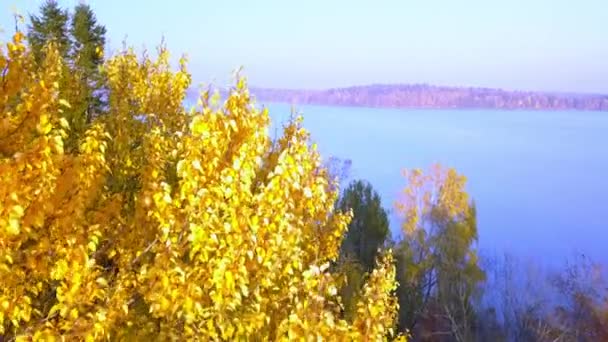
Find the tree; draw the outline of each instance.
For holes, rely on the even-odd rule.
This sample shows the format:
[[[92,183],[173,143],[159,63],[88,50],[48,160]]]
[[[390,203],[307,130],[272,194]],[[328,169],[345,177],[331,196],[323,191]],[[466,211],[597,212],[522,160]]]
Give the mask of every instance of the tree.
[[[350,222],[340,250],[341,256],[347,259],[353,259],[362,265],[363,269],[367,272],[373,269],[379,250],[385,242],[389,233],[389,225],[388,216],[385,210],[382,206],[379,194],[372,188],[371,184],[361,180],[357,180],[350,183],[339,200],[338,203],[338,208],[345,212],[352,209],[353,216]]]
[[[346,317],[350,319],[356,316],[356,303],[360,296],[367,273],[372,271],[381,248],[387,239],[389,232],[388,216],[381,204],[380,197],[370,184],[361,180],[357,180],[350,183],[337,203],[337,207],[344,212],[351,210],[353,215],[341,245],[338,266],[339,271],[344,274],[345,282],[339,290],[344,304]]]
[[[31,23],[29,28],[28,37],[34,53],[35,60],[40,64],[44,58],[43,47],[50,42],[54,42],[63,60],[61,77],[57,81],[64,98],[70,103],[70,107],[64,109],[62,116],[67,120],[72,132],[64,141],[66,150],[71,151],[78,149],[77,142],[83,135],[91,122],[93,116],[101,114],[104,109],[104,100],[107,95],[104,78],[101,72],[100,67],[103,62],[102,52],[105,44],[105,27],[97,23],[94,13],[88,5],[82,4],[76,5],[71,22],[68,11],[60,8],[57,2],[53,0],[48,0],[40,6],[40,15],[30,15]]]
[[[105,44],[105,38],[106,28],[102,25],[98,24],[94,13],[89,5],[81,3],[75,7],[71,25],[70,33],[73,40],[72,60],[75,68],[79,70],[81,74],[81,79],[85,86],[86,92],[86,102],[88,105],[86,117],[87,122],[90,122],[93,116],[100,114],[103,110],[104,101],[103,100],[103,78],[100,71],[100,68],[103,62],[103,51]]]
[[[210,92],[202,92],[199,107],[190,113],[181,104],[191,80],[182,58],[179,71],[170,70],[168,52],[161,48],[158,59],[140,59],[129,49],[106,61],[108,77],[109,115],[93,120],[74,152],[63,149],[63,140],[70,134],[68,121],[59,114],[69,106],[58,83],[62,70],[62,57],[51,43],[40,66],[35,63],[32,50],[26,47],[19,31],[0,53],[1,85],[0,120],[0,339],[47,340],[59,338],[71,340],[220,339],[292,340],[299,337],[337,339],[383,339],[390,335],[398,303],[391,295],[395,285],[391,253],[384,253],[369,276],[357,306],[357,316],[351,324],[340,317],[335,275],[327,267],[337,257],[342,236],[350,217],[333,209],[337,195],[315,149],[310,146],[308,135],[297,120],[285,127],[282,138],[272,144],[267,134],[269,114],[252,105],[244,79],[240,78],[222,106],[210,100]]]
[[[573,262],[569,262],[561,273],[551,277],[551,280],[562,300],[555,310],[551,323],[556,335],[565,337],[569,340],[584,341],[603,341],[608,340],[608,286],[601,265],[593,262],[584,255],[580,255]]]
[[[405,171],[408,182],[402,201],[397,204],[397,208],[404,214],[403,232],[404,237],[397,245],[397,278],[399,282],[398,296],[402,310],[400,314],[400,329],[413,331],[422,336],[449,335],[459,341],[469,341],[472,337],[473,314],[472,299],[480,282],[484,280],[485,274],[478,264],[475,248],[477,238],[476,215],[475,208],[464,189],[466,179],[451,169],[445,169],[436,164],[425,175],[421,170]]]
[[[45,45],[51,41],[56,43],[56,47],[62,57],[67,57],[71,49],[71,45],[68,28],[69,16],[67,10],[61,9],[56,0],[46,0],[40,7],[40,13],[38,16],[34,15],[30,15],[30,20],[31,24],[29,28],[28,36],[28,40],[31,46],[36,61],[40,63],[43,59],[42,51]]]
[[[546,270],[531,260],[521,260],[510,254],[503,255],[492,255],[482,258],[483,268],[486,272],[486,279],[483,285],[482,297],[477,306],[476,310],[480,313],[477,320],[478,336],[484,338],[490,331],[492,335],[484,339],[511,341],[545,341],[540,336],[546,336],[552,329],[545,317],[551,310],[552,290],[546,278]],[[487,312],[494,312],[497,319],[495,323]]]
[[[531,341],[603,341],[608,339],[608,295],[605,276],[601,267],[583,255],[568,263],[564,269],[556,273],[543,270],[529,260],[522,261],[508,255],[500,258],[494,257],[485,259],[488,280],[484,285],[484,300],[477,309],[486,315],[478,320],[479,337],[483,340]],[[486,313],[497,313],[498,319]]]

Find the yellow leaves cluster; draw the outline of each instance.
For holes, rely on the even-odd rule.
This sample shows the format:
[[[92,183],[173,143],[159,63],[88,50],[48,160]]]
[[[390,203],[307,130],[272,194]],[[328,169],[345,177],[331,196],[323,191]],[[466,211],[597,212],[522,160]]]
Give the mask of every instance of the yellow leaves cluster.
[[[0,102],[3,120],[0,129],[0,280],[0,334],[19,335],[58,335],[73,328],[81,310],[86,310],[106,294],[93,280],[98,273],[85,242],[93,234],[87,218],[87,210],[103,186],[104,159],[103,154],[105,143],[98,135],[104,130],[99,125],[93,126],[87,136],[89,146],[80,155],[64,155],[63,143],[69,128],[64,118],[59,115],[61,108],[70,105],[60,98],[59,82],[62,61],[53,47],[48,47],[45,60],[40,68],[35,67],[29,52],[21,42],[21,34],[17,33],[8,48],[8,55],[2,54],[0,58],[4,72]],[[62,320],[53,319],[56,312],[60,313]]]
[[[395,320],[398,308],[397,299],[393,297],[386,296],[386,293],[393,293],[397,288],[396,284],[393,280],[395,277],[395,269],[392,256],[391,251],[387,251],[382,258],[377,268],[373,270],[368,281],[364,287],[362,297],[363,299],[357,303],[357,315],[353,324],[361,334],[360,337],[371,336],[394,336],[393,326],[377,324],[377,322],[389,322]]]
[[[6,70],[0,98],[0,318],[0,335],[48,340],[59,336],[70,339],[170,339],[225,340],[253,338],[279,340],[306,338],[383,340],[391,335],[396,308],[392,293],[395,287],[391,255],[384,256],[370,278],[358,307],[359,315],[352,325],[342,319],[335,277],[327,267],[335,258],[350,215],[333,211],[337,191],[299,120],[286,124],[282,138],[273,143],[268,137],[269,113],[254,106],[244,81],[241,77],[222,106],[215,105],[208,90],[202,93],[199,107],[187,113],[182,104],[191,81],[182,58],[179,71],[170,71],[168,51],[161,49],[157,60],[139,59],[130,49],[108,60],[103,68],[109,79],[109,114],[92,122],[78,139],[76,149],[62,150],[69,128],[64,109],[69,107],[58,85],[62,62],[51,45],[44,66],[36,69],[19,33],[0,55],[0,69]]]
[[[465,189],[466,178],[451,168],[445,168],[438,164],[434,164],[428,171],[424,172],[420,169],[406,170],[402,173],[407,179],[407,186],[403,192],[401,200],[396,203],[397,210],[404,216],[403,231],[406,236],[411,236],[416,232],[425,228],[432,215],[434,220],[462,220],[466,215],[470,207],[470,199]]]

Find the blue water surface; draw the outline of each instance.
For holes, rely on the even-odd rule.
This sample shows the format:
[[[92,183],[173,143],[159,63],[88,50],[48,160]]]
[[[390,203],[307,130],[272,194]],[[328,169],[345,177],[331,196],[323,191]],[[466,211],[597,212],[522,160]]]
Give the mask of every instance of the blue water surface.
[[[608,112],[562,112],[478,110],[417,110],[314,106],[304,105],[295,107],[304,116],[304,123],[325,158],[330,156],[353,160],[349,179],[360,178],[370,181],[382,196],[384,206],[390,210],[406,182],[401,173],[404,168],[426,168],[436,162],[455,168],[469,179],[467,188],[476,202],[478,213],[479,243],[482,250],[501,253],[507,252],[526,257],[541,257],[545,260],[561,262],[575,253],[583,253],[595,260],[604,263],[608,261]],[[272,135],[277,127],[290,117],[292,106],[285,104],[268,103],[273,122]],[[400,219],[396,213],[391,213],[391,230],[398,233]]]

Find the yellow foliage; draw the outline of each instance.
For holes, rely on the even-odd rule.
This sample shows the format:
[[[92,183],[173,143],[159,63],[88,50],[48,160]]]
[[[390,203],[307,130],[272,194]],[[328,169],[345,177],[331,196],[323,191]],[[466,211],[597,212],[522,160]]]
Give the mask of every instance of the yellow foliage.
[[[406,236],[410,236],[424,228],[429,219],[438,220],[459,220],[465,217],[470,208],[470,199],[465,189],[466,177],[457,173],[454,168],[445,168],[438,164],[434,164],[426,173],[419,169],[404,170],[403,174],[407,179],[407,186],[404,190],[400,201],[395,204],[398,211],[404,216],[403,231]]]
[[[63,142],[70,137],[69,125],[62,113],[71,106],[59,85],[63,62],[52,46],[48,48],[44,65],[37,69],[20,32],[0,53],[1,82],[0,111],[0,336],[49,341],[59,337],[75,340],[193,339],[197,340],[270,339],[382,340],[391,337],[397,305],[391,294],[395,288],[393,259],[389,253],[381,259],[365,287],[353,325],[342,319],[335,277],[327,268],[335,258],[350,215],[335,212],[336,188],[298,120],[286,126],[282,137],[274,144],[268,138],[269,113],[253,106],[244,79],[240,78],[222,107],[211,104],[209,92],[202,92],[199,108],[186,112],[182,104],[191,80],[182,58],[178,72],[170,70],[168,52],[162,48],[156,60],[138,58],[130,49],[108,60],[103,68],[108,76],[109,113],[87,125],[75,148],[64,151]]]

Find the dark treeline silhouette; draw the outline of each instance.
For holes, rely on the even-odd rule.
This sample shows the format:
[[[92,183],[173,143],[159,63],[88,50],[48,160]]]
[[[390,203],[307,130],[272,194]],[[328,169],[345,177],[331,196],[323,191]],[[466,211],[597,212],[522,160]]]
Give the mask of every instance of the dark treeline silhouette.
[[[321,90],[305,90],[254,88],[250,91],[260,100],[304,104],[353,106],[399,108],[470,108],[520,109],[539,110],[581,110],[608,111],[608,95],[588,94],[574,94],[539,92],[515,91],[507,91],[499,89],[416,85],[377,85],[359,86]]]

